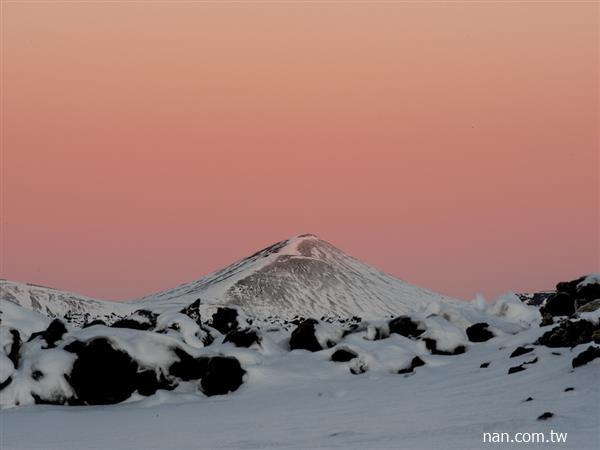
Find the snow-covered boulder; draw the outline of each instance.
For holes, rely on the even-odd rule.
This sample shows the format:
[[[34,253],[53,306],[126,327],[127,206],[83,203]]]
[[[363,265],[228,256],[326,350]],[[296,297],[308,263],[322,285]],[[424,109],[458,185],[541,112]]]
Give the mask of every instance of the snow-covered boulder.
[[[223,307],[219,307],[212,317],[211,326],[216,329],[220,332],[225,335],[230,332],[239,328],[238,315],[238,311],[233,308]]]
[[[484,342],[494,337],[494,334],[488,329],[489,325],[487,322],[480,322],[470,326],[466,329],[466,333],[469,341],[474,342]]]
[[[248,348],[254,345],[260,345],[261,338],[256,328],[246,328],[241,330],[235,330],[228,333],[224,338],[223,343],[229,342],[238,347],[243,347]]]
[[[419,322],[413,321],[410,317],[406,316],[400,316],[395,318],[388,322],[388,329],[390,334],[399,334],[406,337],[417,337],[424,333],[424,330]]]
[[[343,330],[331,324],[320,322],[315,319],[309,318],[300,323],[291,334],[289,342],[289,346],[291,350],[298,349],[304,349],[314,352],[335,346],[343,337]]]
[[[426,345],[427,349],[433,354],[442,355],[455,355],[465,353],[467,345],[467,339],[465,331],[456,326],[444,318],[439,316],[429,316],[424,321],[426,330],[421,336]]]

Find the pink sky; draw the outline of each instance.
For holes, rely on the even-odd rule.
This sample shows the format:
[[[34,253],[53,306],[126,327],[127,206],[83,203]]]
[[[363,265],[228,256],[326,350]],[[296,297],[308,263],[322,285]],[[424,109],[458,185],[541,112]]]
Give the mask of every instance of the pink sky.
[[[2,232],[1,277],[60,288],[105,299],[131,298],[195,279],[274,242],[299,233],[312,232],[362,260],[410,282],[462,298],[472,298],[478,291],[490,297],[508,290],[523,291],[550,288],[558,281],[600,270],[598,3],[287,3],[2,3]]]

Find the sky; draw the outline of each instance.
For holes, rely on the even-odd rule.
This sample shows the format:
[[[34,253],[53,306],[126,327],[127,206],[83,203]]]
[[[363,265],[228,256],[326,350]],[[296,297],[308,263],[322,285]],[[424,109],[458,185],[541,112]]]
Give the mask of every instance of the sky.
[[[352,255],[402,279],[459,298],[552,288],[557,282],[600,270],[599,51],[599,7],[597,2],[454,2],[450,3],[364,2],[1,2],[1,277],[45,285],[104,299],[130,299],[196,279],[275,242],[297,234],[314,233]]]

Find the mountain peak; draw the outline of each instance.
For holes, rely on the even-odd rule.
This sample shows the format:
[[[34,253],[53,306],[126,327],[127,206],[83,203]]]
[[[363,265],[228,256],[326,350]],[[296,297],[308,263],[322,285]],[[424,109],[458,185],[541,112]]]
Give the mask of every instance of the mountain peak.
[[[241,307],[248,315],[257,317],[274,315],[285,318],[297,315],[307,317],[360,315],[364,317],[377,317],[382,315],[405,313],[425,308],[432,302],[452,300],[409,284],[384,273],[354,258],[313,234],[300,234],[267,247],[221,270],[195,281],[181,285],[175,288],[136,300],[135,304],[145,304],[147,308],[157,309],[178,308],[200,298],[206,304],[217,304]]]

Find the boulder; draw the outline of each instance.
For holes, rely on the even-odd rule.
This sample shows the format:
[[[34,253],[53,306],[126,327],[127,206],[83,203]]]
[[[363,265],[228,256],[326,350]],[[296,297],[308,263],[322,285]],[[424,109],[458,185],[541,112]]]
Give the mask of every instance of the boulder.
[[[570,281],[559,282],[556,286],[556,292],[562,292],[567,293],[573,296],[577,293],[577,287],[581,282],[585,280],[586,276],[581,277],[574,280]]]
[[[574,368],[582,366],[587,364],[593,360],[600,357],[600,347],[590,346],[588,348],[576,356],[572,361],[572,367]]]
[[[346,362],[358,357],[358,354],[352,350],[345,348],[340,348],[335,351],[331,356],[331,361],[338,362]]]
[[[516,366],[509,368],[508,373],[509,374],[511,374],[526,370],[522,365],[518,365],[520,366]]]
[[[78,402],[82,404],[93,405],[112,404],[122,402],[131,396],[137,389],[137,382],[138,364],[125,352],[115,348],[107,338],[95,338],[82,345],[64,347],[68,351],[73,351],[77,354],[77,358],[70,373],[65,377],[74,390]]]
[[[118,320],[111,325],[111,327],[116,328],[124,328],[140,330],[146,331],[156,328],[158,314],[147,310],[138,310],[133,313],[129,316]]]
[[[242,383],[245,372],[236,358],[221,356],[216,356],[210,358],[206,367],[205,373],[201,380],[201,389],[206,396],[221,395],[237,390]]]
[[[200,326],[202,325],[201,320],[200,307],[201,303],[201,299],[199,298],[191,304],[182,309],[180,312],[181,313],[189,317],[193,320]]]
[[[411,318],[407,316],[400,316],[395,318],[388,322],[389,333],[399,334],[406,337],[417,337],[424,333],[425,330],[420,329],[418,323],[411,320]]]
[[[365,339],[373,341],[380,340],[388,338],[390,334],[389,329],[387,324],[369,324],[367,327],[367,331]]]
[[[542,320],[540,323],[540,327],[542,327],[552,325],[554,324],[554,319],[552,315],[547,313],[546,313],[542,315]]]
[[[599,325],[586,320],[581,320],[575,321],[565,320],[557,326],[543,334],[536,342],[538,345],[542,345],[553,348],[562,347],[573,347],[580,344],[591,342],[593,338],[594,333],[599,330]]]
[[[555,415],[551,412],[545,412],[536,419],[542,421],[547,420],[553,417]]]
[[[241,347],[248,348],[255,344],[260,345],[261,341],[261,338],[258,334],[257,330],[252,328],[247,328],[242,330],[235,330],[228,333],[224,338],[223,343],[229,342],[233,343],[237,347]]]
[[[440,350],[437,347],[437,340],[430,338],[425,338],[424,340],[426,347],[432,354],[437,355],[457,355],[465,353],[466,349],[465,345],[459,345],[450,351]]]
[[[592,301],[600,299],[600,283],[587,283],[577,288],[576,297],[581,304],[588,303]]]
[[[318,323],[316,319],[309,318],[300,323],[291,334],[289,344],[290,350],[303,349],[313,352],[323,350],[323,348],[316,337],[315,331],[315,327]]]
[[[580,307],[578,302],[578,304],[577,313],[592,312],[597,310],[600,309],[600,299],[596,299],[583,304]]]
[[[90,322],[86,322],[82,327],[82,328],[86,328],[97,325],[106,326],[108,325],[102,320],[100,319],[95,319]]]
[[[409,367],[402,369],[398,370],[397,373],[400,374],[412,373],[416,367],[425,366],[425,362],[420,358],[421,357],[415,356],[412,360],[409,366]]]
[[[542,315],[548,314],[552,316],[569,316],[575,313],[575,297],[570,293],[560,291],[549,296],[544,305],[540,310]]]
[[[171,376],[178,378],[184,381],[198,380],[203,377],[206,372],[209,360],[209,357],[202,357],[196,358],[179,348],[175,348],[174,351],[179,360],[175,362],[169,367],[168,372]]]
[[[19,331],[15,329],[10,329],[10,333],[12,337],[12,341],[7,356],[12,362],[15,368],[19,367],[20,357],[19,359],[21,345],[22,343]]]
[[[511,353],[510,358],[518,357],[531,352],[535,350],[532,348],[528,348],[523,346],[519,346]]]
[[[45,348],[52,348],[56,347],[56,342],[60,341],[67,330],[63,322],[59,319],[54,319],[49,325],[45,331],[33,333],[30,337],[28,341],[31,341],[40,336],[47,344]]]
[[[155,370],[147,369],[137,373],[136,382],[137,391],[140,395],[147,396],[155,394],[157,390],[161,389],[164,390],[173,390],[177,385],[177,383],[171,383],[161,372],[157,373]]]
[[[219,307],[212,317],[211,326],[216,329],[220,332],[225,335],[234,330],[238,330],[239,326],[237,318],[238,317],[238,313],[236,309],[225,307]]]
[[[469,341],[474,342],[484,342],[494,337],[494,334],[488,330],[489,324],[484,322],[479,322],[481,323],[476,323],[472,325],[466,329],[466,333]]]

